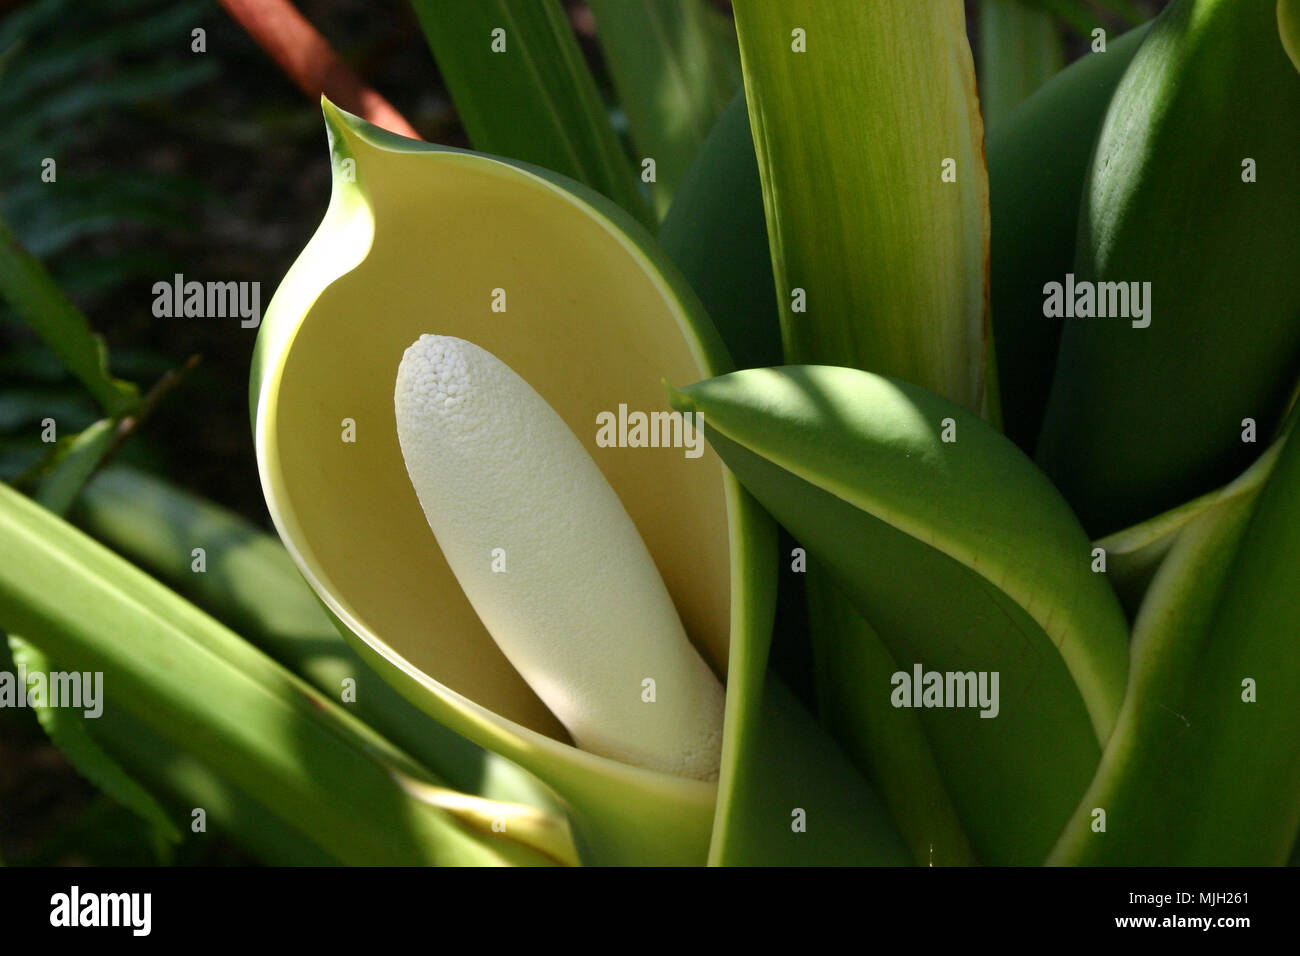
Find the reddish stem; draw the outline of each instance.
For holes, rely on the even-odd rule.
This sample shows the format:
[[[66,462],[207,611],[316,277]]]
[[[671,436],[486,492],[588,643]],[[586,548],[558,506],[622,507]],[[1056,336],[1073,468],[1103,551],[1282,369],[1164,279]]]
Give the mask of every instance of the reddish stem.
[[[323,94],[342,108],[396,134],[416,139],[422,138],[399,112],[382,96],[364,83],[338,55],[329,43],[294,6],[291,0],[220,0],[221,4],[294,83],[310,97],[317,98]]]

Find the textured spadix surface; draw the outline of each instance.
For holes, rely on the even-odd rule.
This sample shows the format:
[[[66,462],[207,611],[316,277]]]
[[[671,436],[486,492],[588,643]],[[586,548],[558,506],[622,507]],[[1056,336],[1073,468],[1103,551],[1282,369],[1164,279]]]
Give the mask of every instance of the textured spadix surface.
[[[397,430],[406,467],[426,517],[451,568],[478,615],[508,659],[584,750],[655,770],[704,779],[716,778],[720,754],[724,693],[719,682],[690,643],[653,560],[617,495],[565,422],[519,375],[490,353],[461,338],[425,334],[406,350],[398,371],[394,399]],[[653,700],[643,692],[646,679],[654,682]]]

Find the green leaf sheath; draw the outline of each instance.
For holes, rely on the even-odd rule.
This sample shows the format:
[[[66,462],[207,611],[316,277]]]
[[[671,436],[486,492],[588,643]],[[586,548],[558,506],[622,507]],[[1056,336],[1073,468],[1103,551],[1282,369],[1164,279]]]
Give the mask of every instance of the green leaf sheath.
[[[789,367],[738,372],[685,388],[673,398],[676,408],[703,412],[712,445],[751,492],[827,569],[886,645],[901,671],[999,672],[1001,712],[990,720],[969,709],[926,709],[920,714],[953,802],[979,859],[989,863],[1041,863],[1086,786],[1120,708],[1127,667],[1126,626],[1118,603],[1106,580],[1090,572],[1090,543],[1057,492],[1018,450],[978,417],[918,387],[849,368]],[[948,423],[955,429],[955,443],[939,437]],[[889,684],[857,692],[891,695]],[[860,673],[881,673],[865,661]]]
[[[107,369],[106,353],[102,342],[91,330],[87,319],[60,290],[42,264],[23,248],[5,223],[0,222],[0,293],[9,303],[20,319],[36,332],[70,372],[81,381],[108,415],[118,414],[131,408],[138,400],[137,389],[129,383],[112,378]]]
[[[858,0],[739,0],[734,4],[748,107],[761,176],[787,361],[859,367],[913,381],[978,412],[984,406],[989,218],[982,126],[961,0],[885,0],[865,5]],[[955,171],[955,182],[944,182],[945,168]]]
[[[1293,172],[1300,146],[1300,77],[1279,42],[1275,0],[1177,0],[1164,11],[1124,76],[1103,125],[1083,195],[1075,274],[1083,281],[1151,284],[1150,327],[1134,328],[1128,318],[1068,318],[1036,457],[1095,536],[1126,527],[1223,484],[1248,465],[1259,446],[1242,441],[1243,420],[1252,418],[1266,435],[1280,422],[1300,363],[1300,287],[1294,280],[1300,249],[1300,180]]]
[[[1052,855],[1052,863],[1111,865],[1280,865],[1286,862],[1300,822],[1300,659],[1294,639],[1300,627],[1300,597],[1291,583],[1300,555],[1300,445],[1291,439],[1272,449],[1183,529],[1154,578],[1134,628],[1132,676],[1120,719],[1092,784]],[[1096,831],[1097,810],[1105,811],[1105,832]]]
[[[597,33],[620,103],[627,115],[639,159],[652,158],[655,162],[655,181],[649,186],[659,215],[666,212],[695,155],[735,91],[739,63],[734,41],[726,44],[712,21],[717,15],[701,0],[593,0],[587,4],[596,18]]]
[[[412,0],[412,5],[474,149],[528,162],[567,175],[611,199],[645,223],[653,220],[652,215],[608,117],[593,78],[558,0]],[[493,43],[504,43],[504,51],[494,52]]]
[[[1065,66],[1064,44],[1056,20],[1046,12],[1029,7],[1021,0],[982,0],[979,9],[979,89],[981,110],[988,130],[994,130],[1014,108]]]
[[[744,95],[740,92],[725,109],[687,172],[658,235],[659,243],[682,272],[700,298],[728,348],[737,368],[776,366],[783,363],[780,325],[763,202],[763,194]]]
[[[552,858],[510,839],[493,839],[463,825],[458,817],[416,798],[401,786],[401,778],[422,776],[419,767],[376,733],[177,596],[36,504],[5,487],[0,487],[0,535],[7,544],[0,565],[0,626],[29,640],[62,666],[104,673],[105,692],[125,710],[174,745],[200,756],[211,767],[344,862],[376,864],[546,862]]]
[[[1043,316],[1044,284],[1063,280],[1074,264],[1081,197],[1097,135],[1116,86],[1150,28],[1146,25],[1109,42],[1106,53],[1088,53],[1048,82],[992,131],[988,140],[988,164],[992,217],[991,298],[1005,433],[1030,455],[1036,445],[1057,359],[1062,321]]]

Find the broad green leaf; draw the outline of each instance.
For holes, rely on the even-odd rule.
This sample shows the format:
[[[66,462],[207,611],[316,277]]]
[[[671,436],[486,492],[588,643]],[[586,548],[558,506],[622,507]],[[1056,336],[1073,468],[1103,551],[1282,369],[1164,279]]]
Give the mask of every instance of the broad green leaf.
[[[761,175],[787,361],[861,367],[915,382],[978,412],[984,409],[989,218],[983,135],[962,0],[739,0],[734,4],[748,106]]]
[[[152,794],[135,780],[94,741],[87,729],[87,721],[100,715],[87,712],[87,708],[79,709],[51,705],[48,699],[38,701],[28,700],[43,730],[82,776],[111,797],[130,809],[173,843],[180,841],[181,835],[173,821]],[[49,658],[29,642],[11,634],[7,640],[20,678],[35,674],[50,675],[66,669],[52,664]],[[100,708],[104,704],[102,699],[96,702]]]
[[[993,131],[1015,107],[1065,66],[1064,42],[1055,19],[1044,11],[1031,8],[1021,0],[981,0],[979,22],[979,91],[981,111],[988,130]]]
[[[974,850],[985,863],[1041,863],[1088,782],[1120,708],[1127,666],[1127,631],[1121,609],[1104,577],[1091,572],[1089,542],[1059,494],[1018,450],[980,418],[918,387],[851,368],[794,366],[738,372],[688,387],[674,397],[675,408],[704,413],[710,441],[738,478],[829,572],[888,647],[901,670],[999,674],[1000,704],[996,718],[980,718],[972,708],[925,708],[921,714],[938,764]],[[888,684],[858,691],[890,696]]]
[[[1083,196],[1074,275],[1078,283],[1097,283],[1112,317],[1066,319],[1057,369],[1036,456],[1093,535],[1103,535],[1140,521],[1228,482],[1256,457],[1258,445],[1246,439],[1250,421],[1265,436],[1282,420],[1300,355],[1300,284],[1290,281],[1300,250],[1300,179],[1290,173],[1300,149],[1300,77],[1279,43],[1275,0],[1174,0],[1156,21],[1115,93],[1101,130]],[[1135,282],[1146,307],[1118,317]]]
[[[1300,656],[1295,653],[1295,635],[1300,628],[1300,599],[1293,585],[1294,569],[1300,561],[1300,443],[1284,438],[1180,532],[1152,582],[1134,627],[1131,682],[1118,723],[1093,782],[1051,857],[1053,863],[1115,865],[1281,865],[1287,861],[1300,822]],[[1093,831],[1098,809],[1105,811],[1105,832]]]
[[[414,9],[461,120],[476,150],[531,163],[571,177],[608,197],[641,220],[649,222],[652,216],[606,113],[594,81],[558,0],[411,0]]]
[[[739,368],[782,365],[781,334],[763,204],[763,194],[743,92],[723,111],[688,171],[659,232],[659,243],[685,276],[700,299]]]
[[[552,858],[507,832],[489,838],[465,827],[455,815],[425,804],[402,789],[401,778],[430,780],[417,764],[368,727],[170,591],[44,509],[6,487],[0,486],[0,536],[7,544],[0,560],[0,628],[22,635],[64,666],[102,673],[120,708],[178,747],[200,756],[208,765],[345,862],[376,864],[421,863],[545,863]]]
[[[1031,455],[1038,438],[1056,364],[1062,321],[1043,316],[1044,286],[1051,281],[1062,282],[1074,265],[1082,193],[1098,131],[1113,93],[1150,27],[1138,28],[1110,42],[1106,53],[1089,53],[1047,83],[992,131],[987,144],[992,221],[991,273],[992,319],[997,348],[998,382],[1002,392],[1004,433]]]
[[[654,159],[656,177],[650,188],[659,215],[665,214],[695,155],[737,87],[738,58],[733,41],[725,45],[713,22],[716,14],[701,0],[589,0],[606,62],[641,160]]]
[[[88,322],[74,304],[64,296],[40,262],[23,249],[5,223],[0,222],[0,292],[21,319],[55,352],[66,368],[82,382],[109,415],[126,411],[138,401],[138,391],[133,385],[112,378],[107,371],[106,354],[102,341],[92,333]]]
[[[191,599],[293,672],[338,701],[347,686],[356,694],[348,709],[457,789],[494,799],[554,808],[554,800],[532,777],[509,762],[468,742],[420,712],[361,660],[339,634],[280,542],[234,513],[145,473],[119,466],[105,470],[87,486],[71,517],[84,530]],[[193,548],[204,548],[205,572],[193,572]]]

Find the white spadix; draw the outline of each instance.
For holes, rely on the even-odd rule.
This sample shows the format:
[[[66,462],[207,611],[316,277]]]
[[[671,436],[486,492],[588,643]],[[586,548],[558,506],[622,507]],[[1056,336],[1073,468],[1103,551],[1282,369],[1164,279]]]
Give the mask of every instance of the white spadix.
[[[560,416],[519,375],[487,351],[462,339],[424,334],[404,354],[396,378],[395,407],[398,436],[406,468],[430,526],[452,570],[476,612],[504,654],[584,750],[656,771],[704,779],[716,778],[719,766],[724,697],[722,686],[689,641],[652,558],[615,492]]]

